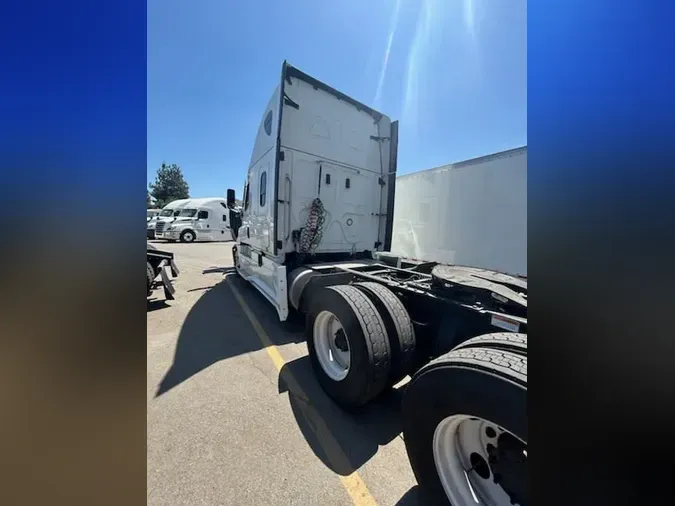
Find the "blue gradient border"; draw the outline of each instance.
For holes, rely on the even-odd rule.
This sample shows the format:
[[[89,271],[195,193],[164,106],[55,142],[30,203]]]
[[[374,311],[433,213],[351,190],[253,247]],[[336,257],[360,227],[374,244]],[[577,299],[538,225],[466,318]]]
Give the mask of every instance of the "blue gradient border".
[[[649,2],[597,0],[593,1],[570,0],[563,2],[528,2],[528,134],[531,192],[538,200],[567,191],[590,184],[607,187],[636,182],[642,186],[657,182],[653,179],[642,177],[642,173],[661,167],[649,166],[673,150],[670,144],[675,132],[675,105],[673,57],[675,45],[670,22],[675,16],[675,4],[657,0]]]
[[[661,450],[640,444],[628,448],[623,442],[638,441],[647,433],[667,434],[675,418],[671,384],[663,380],[672,375],[672,264],[675,253],[675,86],[673,72],[675,3],[658,0],[644,2],[621,0],[528,2],[528,276],[533,297],[528,306],[528,327],[531,333],[528,400],[531,443],[541,450],[530,469],[534,503],[559,504],[671,504],[661,483],[669,483],[670,466],[637,468],[626,462],[659,462]],[[587,472],[577,473],[580,464]]]
[[[146,3],[132,0],[118,0],[114,2],[9,0],[2,7],[3,28],[0,32],[0,46],[10,50],[3,50],[0,61],[3,76],[0,80],[0,163],[4,177],[0,192],[4,198],[23,200],[37,198],[61,202],[61,206],[78,205],[98,205],[111,199],[124,203],[129,215],[140,212],[144,202],[146,150]]]

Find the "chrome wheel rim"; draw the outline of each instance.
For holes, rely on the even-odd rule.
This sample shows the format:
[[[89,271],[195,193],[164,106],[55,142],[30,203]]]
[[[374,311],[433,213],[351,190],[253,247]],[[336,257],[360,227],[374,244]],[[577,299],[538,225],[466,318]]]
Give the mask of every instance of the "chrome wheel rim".
[[[510,506],[514,504],[525,506],[513,492],[508,490],[499,473],[495,472],[495,455],[499,437],[505,433],[515,439],[513,435],[497,425],[478,418],[464,415],[455,415],[446,418],[439,423],[435,431],[433,441],[433,452],[437,473],[447,497],[453,506]],[[523,459],[527,458],[526,445],[518,440],[522,447]]]
[[[313,340],[317,358],[322,368],[328,377],[334,381],[341,381],[349,374],[351,359],[351,351],[348,338],[344,329],[340,321],[334,314],[329,311],[321,311],[317,316],[314,322],[313,331]]]

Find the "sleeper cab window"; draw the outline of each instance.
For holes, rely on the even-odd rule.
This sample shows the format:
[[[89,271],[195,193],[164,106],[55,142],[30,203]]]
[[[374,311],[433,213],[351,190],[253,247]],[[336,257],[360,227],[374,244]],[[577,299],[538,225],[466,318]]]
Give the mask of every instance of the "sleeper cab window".
[[[265,171],[261,174],[260,179],[260,198],[259,203],[260,201],[260,207],[264,207],[266,203],[266,187],[267,185],[266,178],[267,180],[266,171]]]
[[[198,214],[197,218],[200,220],[204,219],[208,219],[208,211],[199,211]]]
[[[264,121],[264,130],[267,135],[270,136],[272,132],[272,127],[273,113],[274,112],[270,111],[266,114]]]

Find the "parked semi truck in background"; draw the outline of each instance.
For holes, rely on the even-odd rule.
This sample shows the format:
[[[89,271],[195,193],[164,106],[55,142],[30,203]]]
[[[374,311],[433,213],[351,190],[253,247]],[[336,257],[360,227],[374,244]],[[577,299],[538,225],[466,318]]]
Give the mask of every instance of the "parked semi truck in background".
[[[419,260],[492,269],[522,276],[527,275],[527,147],[513,149],[428,170],[398,176],[396,182],[392,251],[400,256]]]
[[[458,506],[527,504],[527,284],[525,279],[492,270],[403,258],[391,253],[397,164],[398,123],[284,62],[279,84],[268,103],[260,123],[244,187],[242,212],[235,210],[235,192],[231,188],[226,194],[236,238],[233,255],[236,272],[255,287],[275,308],[282,322],[294,311],[305,315],[308,352],[317,379],[329,396],[346,410],[362,406],[410,374],[402,405],[403,433],[408,456],[426,504],[449,503]]]
[[[161,235],[166,227],[176,219],[181,209],[189,199],[179,199],[171,202],[164,206],[157,217],[147,224],[147,239],[153,239],[157,238],[157,232]]]
[[[161,225],[158,223],[155,233],[155,238],[171,241],[177,241],[188,243],[199,241],[205,242],[228,241],[233,240],[229,224],[229,214],[225,199],[221,197],[209,197],[207,198],[193,198],[182,201],[171,222],[166,222]]]

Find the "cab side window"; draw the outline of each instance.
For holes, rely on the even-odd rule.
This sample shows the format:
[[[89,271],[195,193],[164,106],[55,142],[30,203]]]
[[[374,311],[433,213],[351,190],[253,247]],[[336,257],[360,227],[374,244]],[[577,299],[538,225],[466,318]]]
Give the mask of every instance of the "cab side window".
[[[199,220],[204,219],[208,219],[208,211],[199,211],[197,217]]]
[[[267,184],[266,179],[267,179],[266,175],[266,171],[264,171],[261,175],[260,177],[259,202],[260,207],[264,207],[266,203],[266,196]]]

